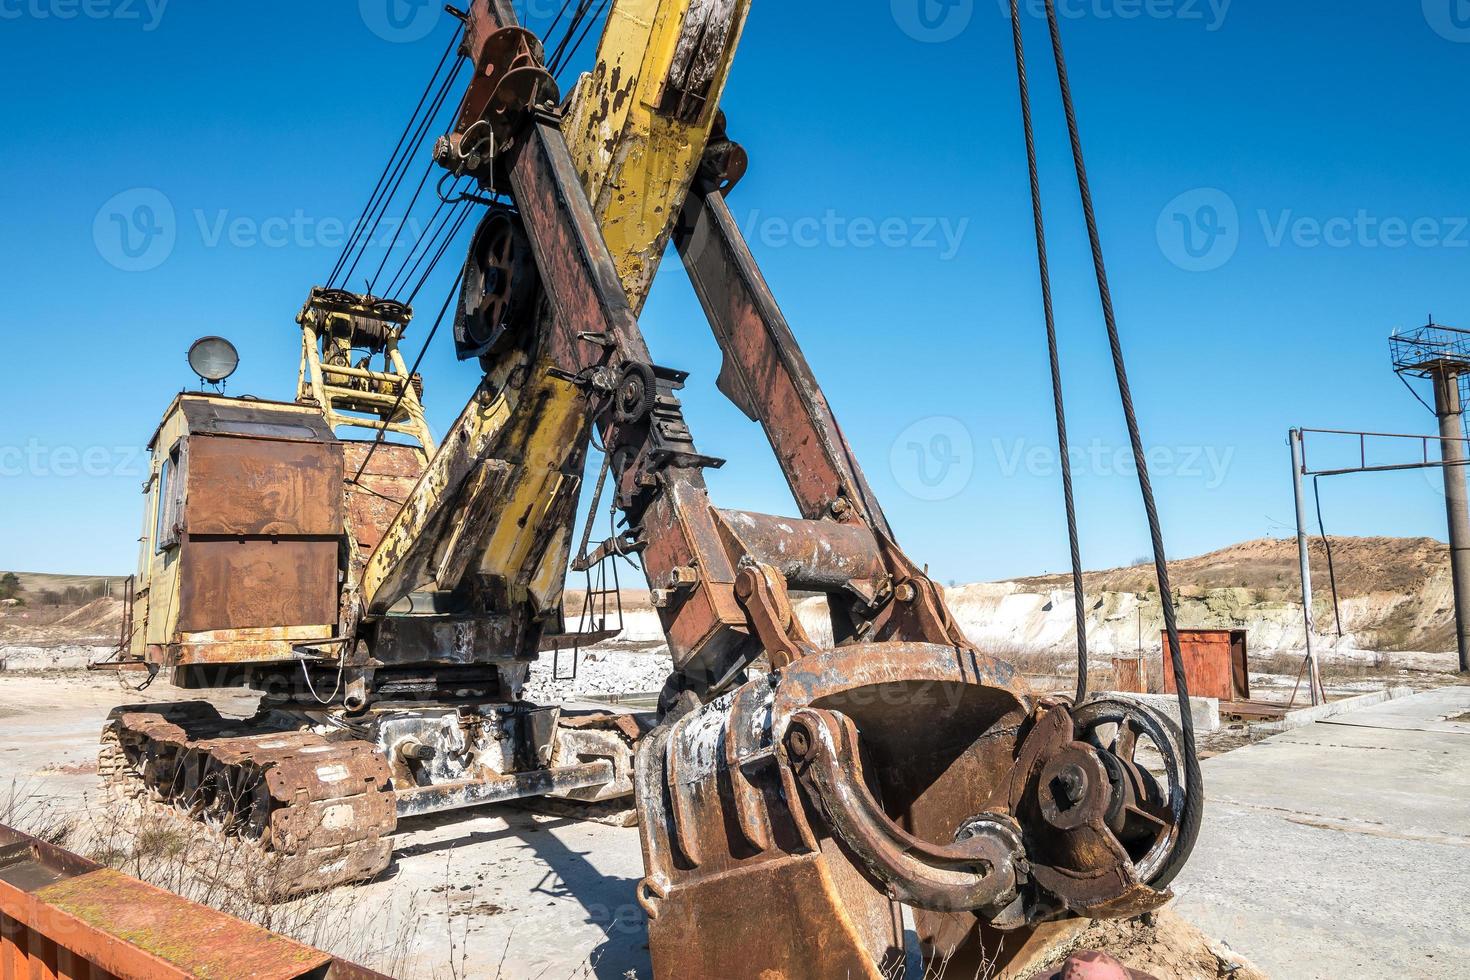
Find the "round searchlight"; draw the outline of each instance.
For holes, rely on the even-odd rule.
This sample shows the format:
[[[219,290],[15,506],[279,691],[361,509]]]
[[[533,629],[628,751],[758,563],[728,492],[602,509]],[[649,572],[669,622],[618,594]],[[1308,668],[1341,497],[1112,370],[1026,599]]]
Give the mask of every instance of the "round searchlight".
[[[196,374],[207,383],[218,385],[232,375],[238,367],[239,357],[237,349],[226,339],[214,335],[198,339],[190,348],[188,354],[188,362]]]

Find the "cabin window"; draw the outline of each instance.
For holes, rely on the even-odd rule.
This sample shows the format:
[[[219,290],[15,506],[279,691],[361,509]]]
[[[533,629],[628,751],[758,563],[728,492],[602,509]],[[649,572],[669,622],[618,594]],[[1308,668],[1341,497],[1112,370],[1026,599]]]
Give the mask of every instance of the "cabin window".
[[[158,483],[157,524],[155,528],[156,551],[162,552],[177,546],[180,542],[183,504],[183,481],[181,475],[181,466],[183,455],[183,444],[182,439],[171,451],[161,467]]]

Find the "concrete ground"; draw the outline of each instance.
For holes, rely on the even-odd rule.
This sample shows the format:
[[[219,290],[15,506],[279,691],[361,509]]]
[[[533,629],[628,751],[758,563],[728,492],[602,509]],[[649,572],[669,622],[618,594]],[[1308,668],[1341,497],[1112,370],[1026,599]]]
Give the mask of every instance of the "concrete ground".
[[[1470,713],[1470,688],[1453,686],[1347,713],[1207,761],[1204,766],[1207,811],[1200,843],[1177,885],[1179,912],[1209,935],[1218,937],[1277,978],[1399,977],[1432,978],[1464,977],[1470,960],[1470,821],[1470,723],[1450,720]]]
[[[1470,955],[1470,876],[1463,872],[1470,850],[1470,723],[1444,720],[1470,712],[1470,688],[1447,688],[1339,716],[1206,761],[1208,809],[1202,839],[1177,888],[1180,914],[1280,978],[1367,976],[1459,977]],[[547,978],[651,976],[643,917],[632,896],[642,869],[637,831],[495,807],[403,823],[395,840],[396,870],[386,881],[337,892],[331,920],[307,940],[395,976]],[[164,685],[141,694],[120,690],[112,677],[76,674],[19,676],[0,673],[0,814],[12,785],[77,817],[96,812],[95,745],[101,723],[113,705],[176,698]],[[253,699],[225,695],[221,710],[249,713]]]

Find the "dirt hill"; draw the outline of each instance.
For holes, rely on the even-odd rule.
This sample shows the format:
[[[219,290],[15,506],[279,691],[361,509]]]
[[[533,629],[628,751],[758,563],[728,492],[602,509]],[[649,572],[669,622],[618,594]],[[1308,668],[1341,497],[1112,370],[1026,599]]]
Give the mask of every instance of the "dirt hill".
[[[21,588],[13,598],[0,600],[0,647],[18,646],[50,648],[75,645],[85,646],[116,643],[121,628],[124,579],[98,576],[77,576],[16,572]]]
[[[1328,635],[1329,645],[1347,649],[1442,652],[1453,648],[1453,597],[1447,545],[1429,538],[1331,538],[1331,569],[1325,544],[1314,538],[1310,550],[1315,595],[1314,614],[1318,631]],[[1245,627],[1255,632],[1258,649],[1291,649],[1302,645],[1301,596],[1296,539],[1258,539],[1204,555],[1170,562],[1171,579],[1185,627]],[[1117,632],[1126,634],[1127,597],[1131,597],[1134,617],[1142,606],[1146,634],[1156,627],[1158,600],[1152,564],[1087,573],[1083,581],[1101,619],[1113,620]],[[1005,583],[1017,594],[1055,594],[1071,592],[1069,576],[1051,575]],[[1344,637],[1337,639],[1330,572],[1335,572]],[[958,591],[978,598],[988,587],[971,587]],[[1118,647],[1127,647],[1126,636],[1119,635]]]
[[[1439,578],[1450,574],[1448,545],[1429,538],[1332,537],[1332,561],[1340,597],[1382,594],[1406,594],[1424,590]],[[1241,588],[1262,592],[1283,590],[1300,597],[1297,540],[1267,538],[1245,542],[1201,556],[1169,562],[1172,585],[1177,589],[1203,590]],[[1154,587],[1155,575],[1152,564],[1087,573],[1083,580],[1088,591],[1145,592]],[[1329,591],[1328,549],[1320,538],[1313,538],[1310,545],[1315,590]],[[1020,579],[1018,583],[1042,589],[1070,588],[1070,576],[1052,575]]]

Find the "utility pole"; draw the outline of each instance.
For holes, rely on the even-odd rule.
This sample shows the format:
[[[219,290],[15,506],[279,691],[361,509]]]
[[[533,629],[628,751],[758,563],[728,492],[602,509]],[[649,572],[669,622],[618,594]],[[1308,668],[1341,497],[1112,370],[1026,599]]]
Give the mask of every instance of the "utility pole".
[[[1460,367],[1446,360],[1433,373],[1436,414],[1440,424],[1444,486],[1447,511],[1453,585],[1455,598],[1459,667],[1461,673],[1470,673],[1470,494],[1467,490],[1464,416],[1460,385]]]
[[[1461,383],[1470,372],[1470,332],[1435,323],[1432,314],[1427,325],[1407,333],[1395,332],[1390,342],[1394,369],[1403,379],[1416,378],[1432,381],[1434,392],[1434,412],[1439,422],[1441,453],[1439,465],[1443,472],[1455,604],[1457,641],[1460,673],[1470,673],[1470,500],[1466,480],[1466,439]]]
[[[1297,532],[1303,602],[1306,650],[1309,669],[1309,686],[1313,706],[1318,705],[1326,701],[1314,642],[1315,634],[1312,611],[1313,601],[1313,592],[1307,531],[1306,508],[1303,481],[1306,470],[1304,436],[1302,429],[1293,428],[1290,432]]]

